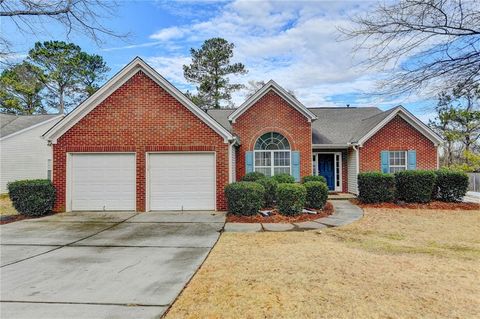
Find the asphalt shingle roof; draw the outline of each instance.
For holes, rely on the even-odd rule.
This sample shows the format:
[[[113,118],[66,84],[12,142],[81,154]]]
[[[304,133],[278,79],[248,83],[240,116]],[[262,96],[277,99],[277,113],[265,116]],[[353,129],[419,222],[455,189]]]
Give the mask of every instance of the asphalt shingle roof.
[[[307,108],[319,118],[312,123],[312,140],[313,144],[344,144],[356,142],[396,109],[394,108],[387,111],[383,111],[375,107],[329,107],[321,108]],[[232,109],[211,109],[206,112],[225,128],[232,132],[231,124],[228,120],[228,116],[235,110]]]
[[[36,115],[16,115],[6,114],[0,113],[0,137],[5,137],[12,134],[32,126],[43,122],[53,118],[60,116],[58,114]]]

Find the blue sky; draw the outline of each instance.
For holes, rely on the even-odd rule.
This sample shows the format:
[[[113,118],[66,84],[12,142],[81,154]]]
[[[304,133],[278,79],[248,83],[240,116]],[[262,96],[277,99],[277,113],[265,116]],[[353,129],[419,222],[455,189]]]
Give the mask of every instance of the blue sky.
[[[193,47],[198,48],[204,40],[213,37],[222,37],[236,44],[234,61],[244,62],[249,73],[232,79],[241,83],[273,79],[286,88],[293,91],[299,100],[309,107],[322,106],[377,106],[383,109],[402,104],[425,122],[432,117],[435,100],[428,96],[380,97],[368,93],[376,92],[376,84],[383,74],[381,70],[367,69],[358,66],[358,62],[367,56],[360,52],[353,53],[353,41],[339,41],[337,27],[349,25],[349,17],[366,11],[371,3],[358,1],[200,1],[121,1],[116,17],[105,19],[103,24],[117,32],[130,34],[127,41],[109,38],[100,46],[80,34],[71,34],[69,40],[80,45],[85,51],[102,55],[110,66],[112,75],[136,56],[140,56],[182,91],[194,88],[183,79],[182,65],[190,62],[189,50]],[[60,27],[49,23],[42,31],[40,36],[25,34],[12,39],[13,47],[21,58],[36,41],[55,39],[68,40]],[[2,32],[15,34],[14,26],[7,20],[0,21]],[[234,103],[238,105],[245,99],[245,92],[238,92],[234,97]]]

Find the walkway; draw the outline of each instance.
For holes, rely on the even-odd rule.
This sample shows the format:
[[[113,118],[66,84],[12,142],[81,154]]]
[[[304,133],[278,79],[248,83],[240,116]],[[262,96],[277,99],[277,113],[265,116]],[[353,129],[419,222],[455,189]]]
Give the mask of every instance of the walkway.
[[[226,223],[224,230],[226,232],[251,232],[274,231],[301,231],[331,227],[336,227],[346,225],[362,218],[363,214],[362,209],[347,200],[333,200],[332,203],[336,211],[331,215],[327,217],[317,219],[313,221],[300,222],[291,224],[289,223]]]

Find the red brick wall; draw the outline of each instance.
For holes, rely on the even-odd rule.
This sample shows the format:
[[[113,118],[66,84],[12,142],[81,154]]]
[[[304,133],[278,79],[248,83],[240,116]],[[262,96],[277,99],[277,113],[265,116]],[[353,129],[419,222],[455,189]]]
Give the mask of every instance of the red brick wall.
[[[216,164],[217,210],[226,210],[226,203],[223,190],[228,183],[228,145],[224,143],[223,138],[142,72],[138,72],[118,89],[62,136],[58,140],[53,146],[54,157],[53,182],[57,190],[57,200],[55,204],[55,211],[64,211],[66,204],[66,152],[94,152],[98,151],[121,152],[136,152],[137,169],[136,200],[137,211],[145,211],[146,199],[145,153],[149,151],[216,151]]]
[[[397,116],[370,138],[360,149],[360,172],[377,171],[381,171],[381,160],[380,155],[382,150],[395,151],[399,151],[416,150],[417,165],[417,169],[437,169],[437,149],[431,141],[408,123],[404,119],[397,115]]]
[[[287,138],[293,151],[300,151],[300,172],[301,176],[311,175],[312,171],[312,135],[311,124],[306,117],[290,105],[274,91],[270,91],[236,119],[236,123],[232,123],[234,133],[239,136],[241,143],[236,155],[236,178],[238,180],[245,175],[245,152],[253,150],[255,142],[263,133],[275,131],[281,134]]]

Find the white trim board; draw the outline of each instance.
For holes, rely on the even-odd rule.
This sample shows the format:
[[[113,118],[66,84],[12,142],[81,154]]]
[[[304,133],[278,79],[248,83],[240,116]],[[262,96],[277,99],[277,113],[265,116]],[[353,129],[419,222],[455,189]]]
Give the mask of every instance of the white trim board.
[[[184,95],[174,86],[140,58],[136,57],[126,66],[114,76],[96,92],[83,102],[63,119],[44,134],[43,137],[55,144],[57,139],[77,123],[85,116],[128,80],[139,71],[143,72],[199,118],[216,132],[224,138],[226,142],[233,140],[233,135],[205,112],[197,106]]]
[[[427,126],[402,106],[397,106],[394,111],[390,114],[383,120],[379,123],[371,130],[360,139],[359,138],[358,144],[361,146],[370,138],[382,128],[398,115],[408,123],[433,142],[436,147],[443,142],[443,139],[434,132]]]
[[[235,123],[236,119],[261,98],[270,91],[273,91],[279,95],[303,115],[307,118],[309,122],[313,121],[317,119],[316,115],[309,110],[300,102],[284,89],[274,81],[272,79],[268,82],[254,94],[250,97],[231,114],[228,118],[229,122]]]

